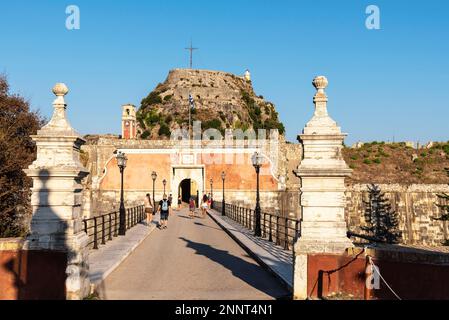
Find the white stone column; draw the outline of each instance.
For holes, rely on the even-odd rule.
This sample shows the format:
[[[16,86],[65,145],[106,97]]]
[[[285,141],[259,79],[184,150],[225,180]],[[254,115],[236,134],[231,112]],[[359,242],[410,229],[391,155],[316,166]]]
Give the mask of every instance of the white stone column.
[[[80,181],[88,175],[88,171],[81,165],[79,155],[81,145],[86,143],[70,125],[66,118],[66,104],[63,97],[68,93],[68,88],[63,84],[56,84],[53,89],[56,99],[53,104],[54,112],[51,121],[32,137],[37,147],[37,159],[25,171],[27,175],[33,179],[32,198],[33,214],[30,234],[27,238],[25,249],[30,250],[55,251],[65,252],[67,256],[66,278],[66,299],[81,299],[89,294],[88,261],[87,236],[83,229],[81,204],[83,189]]]
[[[307,285],[307,274],[308,254],[324,253],[329,254],[343,254],[347,248],[354,246],[347,236],[347,228],[344,214],[346,202],[344,178],[350,175],[352,171],[345,162],[342,155],[343,141],[347,134],[342,134],[336,122],[327,114],[327,96],[324,90],[329,83],[324,76],[319,76],[312,81],[317,91],[314,97],[315,111],[313,117],[307,124],[298,139],[303,144],[303,158],[296,172],[301,180],[301,207],[302,211],[301,236],[295,244],[294,249],[295,254],[294,279],[294,297],[298,299],[304,299],[308,298]]]

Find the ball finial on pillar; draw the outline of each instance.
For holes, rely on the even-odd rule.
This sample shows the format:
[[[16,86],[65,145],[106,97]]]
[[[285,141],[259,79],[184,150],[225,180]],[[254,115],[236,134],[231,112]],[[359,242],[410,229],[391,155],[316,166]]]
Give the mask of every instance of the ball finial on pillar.
[[[69,91],[68,87],[63,83],[57,83],[53,88],[53,90],[52,90],[55,95],[59,97],[60,96],[65,96]]]
[[[318,76],[314,78],[313,82],[313,86],[320,92],[324,92],[324,90],[328,85],[328,81],[326,77],[324,76]]]

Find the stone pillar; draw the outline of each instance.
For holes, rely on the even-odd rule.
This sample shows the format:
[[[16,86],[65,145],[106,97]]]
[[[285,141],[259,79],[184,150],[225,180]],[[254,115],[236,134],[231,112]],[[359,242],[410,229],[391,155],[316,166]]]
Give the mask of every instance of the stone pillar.
[[[32,196],[31,200],[33,211],[30,233],[25,244],[25,250],[64,253],[67,258],[67,263],[64,267],[67,277],[65,283],[66,299],[81,299],[89,294],[88,259],[87,236],[83,229],[81,204],[83,189],[80,181],[88,175],[88,171],[81,165],[79,155],[81,145],[86,143],[70,125],[66,118],[66,104],[63,97],[68,93],[68,88],[63,84],[56,84],[53,89],[56,99],[53,104],[54,112],[51,121],[33,137],[37,147],[37,159],[25,171],[27,175],[33,179]]]
[[[301,235],[294,247],[295,258],[294,273],[294,297],[299,300],[308,298],[307,285],[307,258],[308,254],[322,253],[327,254],[343,254],[347,248],[354,246],[347,236],[347,228],[344,214],[346,202],[344,178],[350,175],[352,171],[345,162],[342,155],[343,142],[346,134],[342,134],[336,122],[329,117],[327,110],[327,96],[324,90],[328,84],[327,78],[320,76],[313,79],[313,84],[317,91],[314,97],[315,111],[312,118],[305,127],[302,133],[298,138],[303,147],[303,158],[295,174],[301,179],[301,208],[302,212]]]

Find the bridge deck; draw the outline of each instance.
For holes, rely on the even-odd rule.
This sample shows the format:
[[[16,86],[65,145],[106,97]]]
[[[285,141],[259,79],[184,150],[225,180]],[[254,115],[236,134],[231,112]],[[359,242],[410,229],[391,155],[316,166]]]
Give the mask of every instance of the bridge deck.
[[[101,297],[105,299],[160,299],[164,300],[183,299],[268,299],[286,297],[288,293],[275,277],[261,267],[236,243],[218,226],[208,217],[204,219],[199,218],[189,219],[186,208],[171,215],[168,230],[156,230],[113,272],[108,276],[99,289]]]

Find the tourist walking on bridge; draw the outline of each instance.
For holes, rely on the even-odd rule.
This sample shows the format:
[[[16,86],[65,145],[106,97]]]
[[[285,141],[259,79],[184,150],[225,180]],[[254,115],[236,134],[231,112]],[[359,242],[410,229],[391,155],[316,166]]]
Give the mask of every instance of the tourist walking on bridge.
[[[202,218],[205,218],[206,216],[207,211],[208,207],[208,202],[209,200],[207,195],[205,194],[204,193],[202,200],[201,206]]]
[[[144,199],[144,203],[146,216],[146,222],[147,226],[150,226],[153,220],[153,216],[154,210],[153,204],[149,193],[147,193]]]
[[[159,203],[158,211],[160,212],[160,223],[159,228],[162,229],[167,229],[168,218],[171,212],[171,203],[166,194],[164,194],[163,199]]]
[[[195,202],[193,197],[190,197],[189,202],[189,216],[191,219],[195,217]]]

